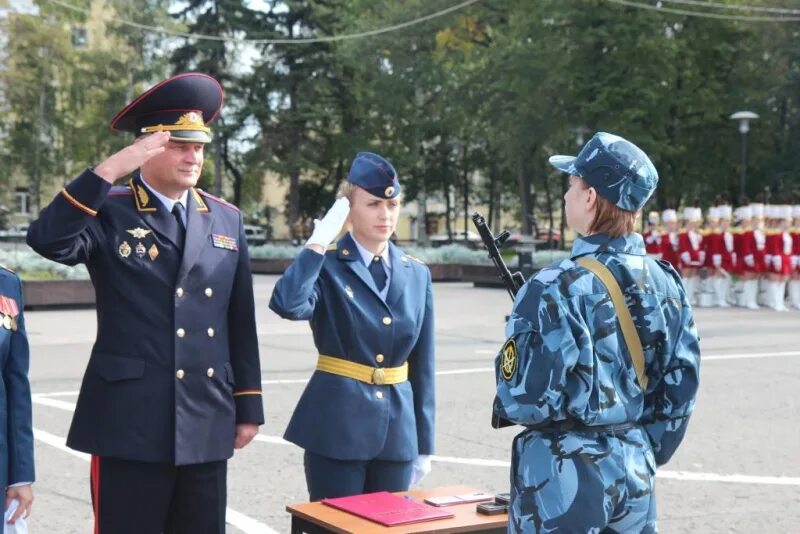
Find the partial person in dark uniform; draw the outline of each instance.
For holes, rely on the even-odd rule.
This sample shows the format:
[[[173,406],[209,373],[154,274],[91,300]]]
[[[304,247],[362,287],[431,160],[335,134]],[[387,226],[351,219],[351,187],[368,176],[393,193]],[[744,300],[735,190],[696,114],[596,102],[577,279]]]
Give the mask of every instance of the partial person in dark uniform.
[[[400,206],[400,186],[395,169],[383,158],[373,153],[358,153],[336,202],[315,228],[304,249],[276,284],[269,307],[283,318],[309,321],[319,355],[317,368],[298,403],[284,437],[304,449],[305,474],[311,500],[372,492],[406,490],[429,472],[434,443],[434,335],[432,289],[429,269],[389,241],[396,227]],[[329,247],[349,219],[352,229],[333,246]]]
[[[513,441],[509,532],[639,533],[656,531],[655,468],[668,462],[683,439],[695,402],[699,376],[700,350],[692,310],[679,276],[671,264],[647,256],[642,236],[633,231],[636,215],[655,190],[658,180],[656,169],[643,151],[622,137],[598,132],[576,156],[552,156],[549,163],[569,175],[570,186],[565,196],[566,223],[580,235],[573,244],[571,258],[545,267],[519,290],[506,329],[507,340],[496,360],[497,386],[496,415],[526,427]]]
[[[97,534],[224,533],[227,459],[253,439],[264,420],[251,272],[241,213],[237,208],[194,187],[202,170],[204,145],[212,140],[208,125],[222,108],[222,88],[214,78],[193,72],[171,78],[150,89],[122,110],[111,123],[113,130],[135,133],[136,141],[69,183],[31,225],[27,242],[44,257],[69,265],[86,263],[96,291],[98,325],[97,337],[84,378],[67,442],[69,447],[91,454],[91,485]],[[112,183],[138,169],[137,173],[124,185],[113,187]]]
[[[29,363],[29,348],[24,321],[22,287],[20,278],[12,271],[0,265],[0,362],[2,369],[2,383],[3,393],[0,397],[0,427],[3,431],[0,435],[0,479],[6,489],[5,518],[8,523],[16,524],[19,519],[27,517],[30,513],[33,499],[32,485],[35,478],[33,445],[31,391],[28,375]]]

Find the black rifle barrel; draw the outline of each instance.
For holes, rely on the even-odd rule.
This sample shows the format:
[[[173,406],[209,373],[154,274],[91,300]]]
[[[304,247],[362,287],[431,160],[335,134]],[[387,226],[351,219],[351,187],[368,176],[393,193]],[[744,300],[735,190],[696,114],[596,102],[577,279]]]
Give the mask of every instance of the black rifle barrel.
[[[513,301],[521,286],[520,280],[524,281],[523,277],[513,275],[506,265],[500,253],[499,247],[509,236],[508,232],[504,232],[496,238],[487,225],[483,216],[477,212],[473,212],[472,219],[474,224],[492,261],[499,272],[499,276]]]
[[[510,235],[507,231],[502,232],[499,236],[495,237],[486,224],[484,217],[475,211],[472,216],[473,222],[477,229],[486,249],[499,272],[499,276],[513,301],[515,298],[516,294],[525,282],[524,277],[519,271],[512,274],[506,265],[500,253],[499,248]],[[494,413],[492,415],[491,424],[493,428],[501,428],[514,425],[514,423]]]

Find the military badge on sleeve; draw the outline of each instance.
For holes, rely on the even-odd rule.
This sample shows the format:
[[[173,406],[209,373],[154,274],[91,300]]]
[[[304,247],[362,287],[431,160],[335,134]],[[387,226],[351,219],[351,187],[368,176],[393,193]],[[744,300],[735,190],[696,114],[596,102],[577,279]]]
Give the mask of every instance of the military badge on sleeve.
[[[513,338],[510,338],[504,345],[501,350],[500,359],[501,357],[500,366],[501,373],[504,380],[509,381],[515,375],[517,368],[517,350],[515,342]]]

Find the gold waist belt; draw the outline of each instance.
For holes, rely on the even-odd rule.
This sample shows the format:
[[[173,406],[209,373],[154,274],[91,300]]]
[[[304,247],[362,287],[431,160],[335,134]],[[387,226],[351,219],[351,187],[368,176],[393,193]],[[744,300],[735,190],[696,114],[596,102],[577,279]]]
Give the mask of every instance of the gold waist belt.
[[[384,385],[398,384],[408,380],[408,362],[404,363],[402,366],[393,368],[377,368],[334,357],[319,354],[317,370],[358,380],[369,384]]]

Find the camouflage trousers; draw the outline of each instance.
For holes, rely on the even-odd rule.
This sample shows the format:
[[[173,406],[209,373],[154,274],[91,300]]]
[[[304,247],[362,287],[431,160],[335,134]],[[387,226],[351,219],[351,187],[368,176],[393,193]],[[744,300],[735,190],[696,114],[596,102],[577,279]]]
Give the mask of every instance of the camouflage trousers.
[[[572,432],[550,433],[528,430],[518,435],[513,442],[511,477],[511,498],[508,533],[656,533],[655,460],[647,437],[641,428],[635,427],[617,434]]]

